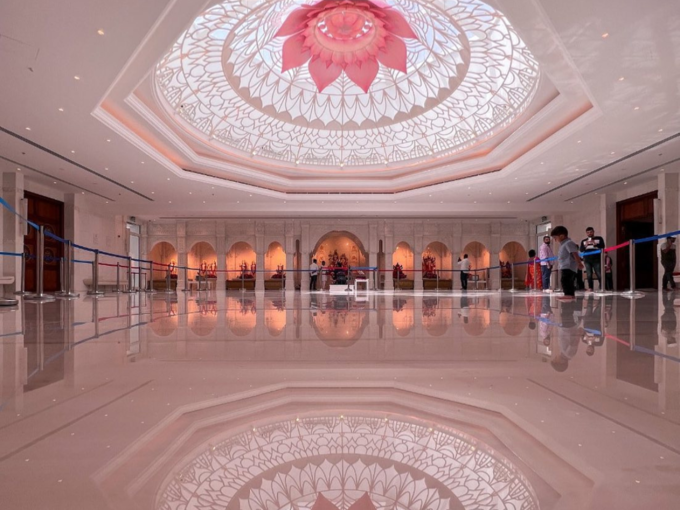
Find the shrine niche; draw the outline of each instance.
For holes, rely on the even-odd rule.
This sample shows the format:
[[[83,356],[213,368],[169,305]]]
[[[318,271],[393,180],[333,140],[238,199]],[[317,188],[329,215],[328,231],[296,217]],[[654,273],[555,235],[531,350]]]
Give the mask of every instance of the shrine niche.
[[[235,336],[242,337],[249,335],[255,328],[257,324],[257,310],[255,298],[238,298],[228,297],[226,301],[226,322],[229,329]]]
[[[392,277],[394,281],[394,289],[406,289],[413,290],[414,286],[414,254],[410,245],[405,242],[399,242],[396,246],[392,259]]]
[[[254,290],[257,276],[256,253],[252,246],[245,242],[236,242],[231,248],[227,254],[226,262],[227,276],[227,290],[236,289]]]
[[[195,278],[198,276],[205,279],[209,284],[209,288],[215,288],[217,279],[217,255],[215,250],[209,243],[201,241],[194,244],[187,255],[188,268],[191,268],[189,272],[190,278]]]
[[[167,268],[161,266],[170,266],[171,274],[171,286],[172,290],[176,290],[178,274],[177,265],[178,256],[176,250],[172,244],[163,241],[155,244],[152,249],[148,254],[148,259],[154,263],[154,274],[153,279],[154,289],[159,290],[165,290],[167,287]]]
[[[352,308],[357,304],[352,304],[346,296],[333,296],[324,303],[319,312],[311,315],[311,323],[318,338],[329,347],[348,347],[356,343],[361,337],[369,321],[367,310]]]
[[[484,244],[474,241],[467,244],[460,255],[461,260],[466,253],[470,261],[470,288],[475,288],[475,280],[484,281],[488,280],[488,271],[485,269],[490,267],[490,253]],[[480,271],[474,271],[479,269],[484,269]]]
[[[286,270],[286,254],[281,244],[277,242],[273,242],[269,246],[265,256],[265,290],[282,290],[285,286]]]
[[[422,266],[422,270],[423,286],[424,290],[441,289],[447,289],[451,290],[453,287],[453,275],[452,271],[453,265],[452,254],[444,244],[440,242],[433,242],[428,245],[423,253]]]
[[[501,267],[501,289],[508,289],[512,288],[512,263],[525,262],[529,259],[527,252],[519,242],[512,241],[506,244],[499,253],[499,264]],[[524,288],[527,269],[527,265],[522,265],[514,267],[515,288]]]
[[[320,267],[324,261],[327,267],[337,267],[338,263],[344,268],[359,267],[366,267],[368,259],[367,254],[361,241],[355,235],[345,231],[333,231],[324,235],[317,243],[310,257],[308,264],[315,258]]]

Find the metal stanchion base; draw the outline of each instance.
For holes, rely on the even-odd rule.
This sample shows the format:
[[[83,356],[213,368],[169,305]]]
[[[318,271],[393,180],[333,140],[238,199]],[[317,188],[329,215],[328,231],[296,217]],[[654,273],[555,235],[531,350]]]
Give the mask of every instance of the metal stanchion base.
[[[102,291],[88,291],[87,294],[89,296],[103,296],[104,294],[104,292]]]
[[[46,294],[42,293],[44,294],[33,294],[25,296],[24,297],[25,300],[38,303],[54,301],[56,297]]]
[[[17,299],[5,298],[0,298],[0,306],[5,307],[14,306],[18,304],[18,300]]]
[[[513,293],[517,293],[522,292],[521,290],[517,289],[509,289],[508,292]]]
[[[148,294],[156,294],[157,292],[157,291],[149,289],[147,290],[141,291],[141,290],[139,291],[147,293]]]
[[[123,293],[123,291],[119,289],[115,289],[110,292],[113,294],[119,294]]]
[[[33,293],[26,291],[18,291],[14,292],[14,295],[19,296],[28,296],[33,294]]]
[[[637,291],[626,291],[620,294],[620,296],[629,299],[638,299],[642,298],[646,296],[644,293]]]
[[[55,293],[55,297],[59,299],[75,299],[80,297],[80,294],[76,293],[73,293],[61,292],[56,294]]]

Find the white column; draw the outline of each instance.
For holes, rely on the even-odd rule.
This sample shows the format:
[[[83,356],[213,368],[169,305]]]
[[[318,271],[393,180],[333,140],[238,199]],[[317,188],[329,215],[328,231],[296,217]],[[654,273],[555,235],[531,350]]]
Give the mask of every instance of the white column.
[[[301,289],[303,292],[309,290],[310,280],[310,275],[308,271],[311,262],[310,257],[310,228],[309,224],[302,224],[301,244],[301,256],[300,269],[302,270],[301,277]]]
[[[490,252],[490,261],[489,265],[492,266],[496,265],[495,262],[499,261],[499,256],[501,247],[500,242],[501,226],[500,222],[491,222],[491,240],[489,248]],[[489,290],[501,288],[500,275],[500,270],[490,271],[489,280],[487,283],[487,287]]]
[[[227,273],[220,272],[226,270],[226,245],[225,226],[224,222],[216,222],[216,242],[217,264],[218,273],[217,274],[216,289],[222,290],[226,290]]]
[[[384,289],[387,291],[394,291],[394,283],[392,275],[393,262],[394,246],[394,239],[392,233],[385,235],[384,241],[383,245],[385,254],[385,269],[388,270],[384,272],[385,280],[384,279],[385,284]]]
[[[285,288],[287,292],[291,292],[295,290],[295,272],[293,271],[294,267],[295,248],[294,225],[292,222],[286,222],[285,229],[285,243],[286,263],[285,267],[286,271],[286,275]]]
[[[265,267],[265,252],[266,248],[264,245],[264,224],[261,222],[256,222],[256,240],[255,244],[257,272],[255,276],[256,277],[255,288],[256,291],[264,291],[265,287],[264,281],[266,276],[264,271]]]
[[[414,290],[418,291],[422,291],[424,286],[423,281],[422,266],[423,248],[424,250],[422,233],[424,229],[424,225],[421,223],[417,223],[414,225],[416,232],[414,246],[414,262],[413,266]]]

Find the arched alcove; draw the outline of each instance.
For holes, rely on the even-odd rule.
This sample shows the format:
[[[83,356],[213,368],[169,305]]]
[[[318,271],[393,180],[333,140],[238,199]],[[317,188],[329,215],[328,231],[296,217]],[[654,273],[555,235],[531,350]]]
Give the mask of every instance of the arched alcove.
[[[249,290],[253,290],[255,286],[255,279],[257,278],[256,255],[255,251],[249,243],[241,241],[233,244],[226,256],[227,282],[227,289],[239,289],[244,288]]]
[[[368,257],[363,244],[357,236],[347,231],[331,231],[320,238],[316,244],[310,256],[309,264],[315,257],[320,265],[325,261],[327,266],[332,267],[339,261],[344,267],[364,267],[367,265]]]
[[[396,246],[392,256],[392,277],[395,281],[395,288],[402,289],[413,289],[414,273],[414,253],[410,245],[406,242],[399,242]]]
[[[197,268],[204,270],[207,278],[214,283],[216,279],[217,261],[217,255],[215,250],[211,244],[205,241],[201,241],[194,244],[188,252],[187,257],[188,266],[193,270],[189,272],[195,274]]]
[[[471,274],[472,279],[477,278],[481,281],[485,281],[487,278],[487,271],[473,271],[478,269],[482,269],[490,267],[490,253],[486,246],[480,242],[474,241],[467,244],[460,256],[462,260],[464,254],[467,254],[470,261]]]
[[[422,275],[425,290],[440,288],[441,289],[452,289],[453,277],[452,268],[453,270],[453,258],[451,252],[444,243],[436,241],[429,244],[423,253],[422,268]]]
[[[528,260],[528,255],[526,249],[519,242],[511,241],[504,245],[499,254],[499,261],[501,266],[502,288],[512,288],[512,270],[508,263],[513,263],[524,262]],[[527,270],[527,265],[522,265],[514,267],[515,288],[523,288]]]
[[[177,279],[178,273],[176,268],[178,257],[176,249],[171,243],[163,241],[156,243],[148,254],[148,258],[154,263],[154,273],[153,277],[154,283],[154,288],[158,290],[162,290],[166,288],[166,280],[167,274],[165,266],[169,264],[173,266],[171,277],[171,288],[176,288]]]
[[[280,289],[283,287],[286,275],[286,254],[282,245],[278,242],[271,242],[265,255],[265,289]]]

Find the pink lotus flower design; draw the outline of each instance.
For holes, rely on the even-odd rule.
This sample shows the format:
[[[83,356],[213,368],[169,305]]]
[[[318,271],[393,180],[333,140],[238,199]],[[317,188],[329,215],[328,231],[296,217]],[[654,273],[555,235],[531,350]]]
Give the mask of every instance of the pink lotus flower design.
[[[407,51],[404,39],[418,39],[402,14],[390,6],[377,0],[323,0],[312,5],[301,6],[291,13],[277,32],[274,37],[288,37],[283,46],[282,72],[296,68],[309,62],[308,69],[320,93],[344,72],[348,77],[366,93],[377,76],[380,65],[406,73]]]

